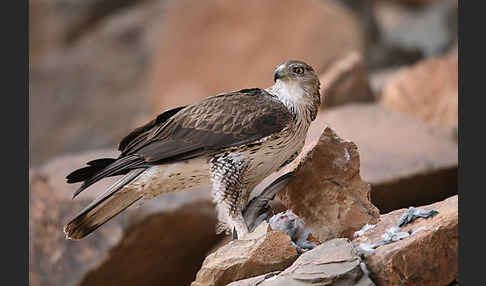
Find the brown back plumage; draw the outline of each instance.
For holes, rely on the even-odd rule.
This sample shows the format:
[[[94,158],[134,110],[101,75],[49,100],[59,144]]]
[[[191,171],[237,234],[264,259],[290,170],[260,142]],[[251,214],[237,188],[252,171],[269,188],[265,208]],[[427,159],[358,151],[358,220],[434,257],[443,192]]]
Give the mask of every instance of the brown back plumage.
[[[67,176],[68,182],[75,182],[84,181],[83,185],[75,192],[75,196],[88,187],[104,177],[125,174],[134,169],[145,168],[155,165],[188,159],[207,154],[215,153],[224,148],[252,142],[268,136],[281,130],[292,120],[292,116],[285,106],[272,95],[262,89],[255,88],[237,91],[210,97],[200,102],[184,107],[180,107],[166,111],[150,122],[134,130],[120,142],[119,149],[122,153],[115,161],[104,160],[108,165],[88,170],[78,169]]]

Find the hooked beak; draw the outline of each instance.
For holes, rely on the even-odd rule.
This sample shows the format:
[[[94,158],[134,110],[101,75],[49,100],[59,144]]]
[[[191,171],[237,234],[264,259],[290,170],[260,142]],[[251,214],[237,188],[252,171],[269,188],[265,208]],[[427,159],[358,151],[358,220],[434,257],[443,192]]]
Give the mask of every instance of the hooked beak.
[[[286,74],[284,66],[280,66],[275,70],[274,75],[274,81],[275,83],[277,79],[281,79],[285,77],[288,74]]]

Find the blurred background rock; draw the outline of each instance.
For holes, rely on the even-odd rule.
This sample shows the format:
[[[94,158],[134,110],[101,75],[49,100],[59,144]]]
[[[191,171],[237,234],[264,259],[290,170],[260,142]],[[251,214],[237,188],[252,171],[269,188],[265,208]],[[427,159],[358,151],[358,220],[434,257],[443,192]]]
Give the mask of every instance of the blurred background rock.
[[[320,118],[331,125],[338,135],[357,144],[361,159],[361,178],[371,183],[371,200],[382,213],[410,206],[429,204],[457,194],[458,64],[457,24],[458,0],[380,0],[366,1],[344,0],[258,0],[236,1],[212,0],[30,0],[29,67],[30,261],[31,285],[160,285],[161,281],[174,285],[188,285],[195,277],[206,255],[222,237],[213,234],[215,220],[208,191],[175,194],[127,212],[85,241],[75,242],[64,240],[61,227],[94,194],[86,193],[79,203],[69,199],[75,186],[66,186],[62,178],[71,170],[100,155],[113,156],[119,140],[131,130],[166,109],[185,104],[222,92],[243,88],[271,86],[274,66],[287,59],[301,59],[311,64],[320,75],[324,100]],[[113,267],[125,256],[134,258],[143,248],[150,249],[145,256],[153,262],[131,264],[130,270]],[[160,229],[137,246],[132,239],[147,233],[148,226]],[[160,240],[169,234],[160,228],[177,232],[166,241]],[[187,219],[181,224],[175,218],[174,213]]]

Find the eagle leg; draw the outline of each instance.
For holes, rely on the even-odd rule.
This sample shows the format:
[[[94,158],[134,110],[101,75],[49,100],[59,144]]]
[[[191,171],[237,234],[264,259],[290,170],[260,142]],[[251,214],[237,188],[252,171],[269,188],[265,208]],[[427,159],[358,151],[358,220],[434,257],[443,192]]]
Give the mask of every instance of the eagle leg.
[[[211,177],[213,184],[212,192],[213,200],[216,204],[218,216],[220,223],[218,227],[219,230],[225,229],[227,234],[233,231],[233,238],[240,238],[249,232],[249,230],[242,213],[243,209],[246,205],[246,200],[248,196],[247,190],[252,189],[247,186],[244,179],[244,175],[247,169],[247,163],[236,156],[228,152],[214,157],[210,161]]]
[[[249,233],[249,231],[243,216],[241,213],[234,218],[232,218],[233,222],[234,230],[233,237],[237,236],[236,237],[237,240],[239,238],[237,237],[242,237],[247,234]]]
[[[217,227],[217,233],[225,231],[228,235],[231,232],[233,240],[238,239],[249,233],[249,229],[247,225],[241,210],[241,207],[238,207],[239,204],[234,205],[234,201],[230,200],[218,200],[219,196],[215,195],[215,199],[218,218],[220,222]],[[219,193],[221,191],[213,193]]]

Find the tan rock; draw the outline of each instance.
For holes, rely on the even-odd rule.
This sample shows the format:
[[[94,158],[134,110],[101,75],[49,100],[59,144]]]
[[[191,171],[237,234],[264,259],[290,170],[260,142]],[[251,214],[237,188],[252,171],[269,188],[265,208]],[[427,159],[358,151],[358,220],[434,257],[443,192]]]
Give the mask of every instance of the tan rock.
[[[353,232],[361,228],[364,224],[375,222],[379,215],[378,209],[369,202],[370,185],[362,180],[360,174],[360,160],[357,147],[353,142],[342,139],[330,128],[323,125],[322,118],[318,118],[310,131],[307,142],[303,150],[296,160],[286,167],[284,171],[295,170],[296,178],[282,191],[278,195],[281,201],[298,216],[304,219],[307,227],[312,230],[312,235],[322,242],[337,237],[352,237]]]
[[[215,235],[216,218],[212,215],[205,215],[214,213],[214,207],[211,202],[189,204],[176,210],[147,216],[137,224],[124,230],[124,235],[99,264],[88,272],[77,286],[127,285],[189,285],[195,278],[208,250],[216,244],[223,237]]]
[[[110,284],[115,285],[151,285],[162,282],[189,284],[194,278],[207,252],[221,237],[215,235],[216,217],[209,192],[188,193],[173,194],[173,196],[163,196],[155,201],[147,201],[143,207],[133,206],[122,213],[81,241],[66,240],[63,231],[63,226],[78,212],[87,205],[94,196],[100,193],[116,178],[102,180],[73,200],[71,195],[78,184],[70,185],[65,183],[64,177],[75,168],[81,167],[86,162],[101,156],[110,156],[114,153],[103,149],[82,154],[57,158],[38,168],[29,169],[29,276],[33,285],[67,285],[90,285]]]
[[[76,243],[66,240],[62,229],[68,218],[73,215],[75,209],[79,210],[90,201],[83,199],[71,201],[72,193],[66,192],[60,188],[54,187],[49,180],[49,176],[37,173],[31,174],[29,189],[29,268],[30,276],[35,278],[33,285],[76,285],[90,268],[94,267],[108,249],[112,247],[121,236],[121,228],[120,221],[109,224],[98,232],[80,243]]]
[[[251,233],[238,240],[234,240],[220,248],[211,254],[205,259],[201,268],[197,274],[196,279],[191,285],[196,286],[210,285],[214,286],[225,285],[233,281],[247,278],[278,270],[282,270],[292,264],[298,256],[296,249],[291,243],[290,237],[282,231],[273,231],[265,221]]]
[[[444,56],[427,60],[416,64],[410,67],[404,68],[391,79],[384,87],[381,98],[381,103],[391,110],[395,110],[418,118],[435,125],[448,128],[453,127],[457,128],[458,122],[458,66],[457,49],[455,54],[448,54]]]
[[[352,51],[363,52],[363,34],[359,25],[352,13],[340,5],[327,1],[305,0],[301,1],[283,0],[229,2],[221,0],[201,1],[182,0],[169,2],[163,21],[160,47],[150,77],[150,93],[152,112],[156,115],[163,110],[180,105],[192,103],[197,100],[223,92],[253,87],[265,88],[273,84],[272,75],[277,64],[289,59],[303,60],[312,65],[321,74],[333,61],[345,56]]]
[[[418,119],[388,110],[379,104],[352,104],[324,112],[320,116],[341,136],[356,143],[359,148],[361,164],[361,177],[372,185],[371,194],[371,202],[378,207],[382,213],[412,205],[422,205],[445,199],[457,193],[457,175],[458,153],[457,145],[447,132],[433,126],[429,126]]]
[[[447,285],[458,278],[458,196],[456,195],[443,201],[422,207],[426,210],[435,210],[439,213],[431,218],[419,218],[413,222],[401,227],[402,231],[411,232],[411,235],[395,242],[377,247],[373,254],[365,253],[365,260],[372,277],[377,285]],[[400,209],[381,216],[378,224],[353,241],[357,244],[369,242],[373,243],[379,241],[384,231],[394,225],[406,209]]]
[[[282,272],[272,273],[230,283],[229,286],[275,286],[280,285],[284,286],[311,285],[336,285],[345,286],[350,285],[368,286],[375,285],[370,279],[366,273],[363,273],[361,266],[362,261],[357,252],[353,244],[347,239],[340,238],[330,240],[315,248],[303,254],[289,267]]]

